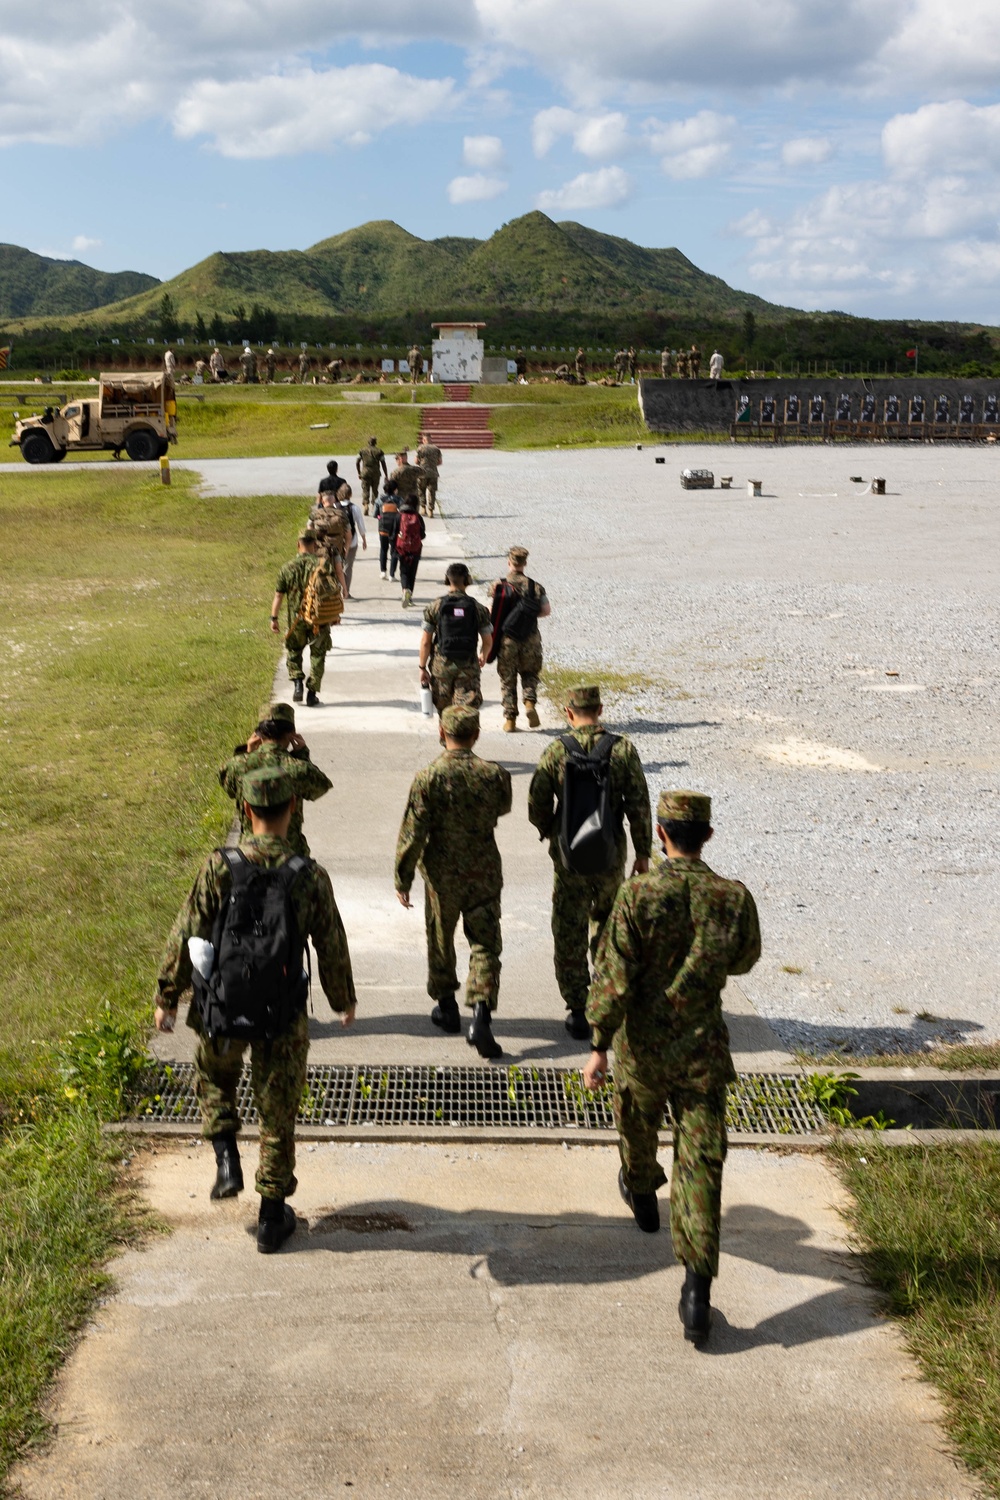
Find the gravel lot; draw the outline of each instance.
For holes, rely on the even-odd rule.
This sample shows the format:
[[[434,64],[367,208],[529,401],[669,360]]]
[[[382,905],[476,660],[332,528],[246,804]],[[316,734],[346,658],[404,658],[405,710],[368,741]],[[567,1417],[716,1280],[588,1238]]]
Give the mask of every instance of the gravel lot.
[[[608,717],[635,738],[654,789],[671,782],[712,792],[717,828],[710,861],[721,872],[745,879],[761,904],[766,956],[741,984],[788,1044],[818,1049],[846,1045],[855,1051],[1000,1036],[997,827],[1000,787],[996,713],[1000,516],[1000,451],[829,447],[776,450],[689,448],[446,455],[441,487],[446,517],[483,580],[494,576],[505,548],[516,540],[532,548],[529,569],[550,590],[554,613],[544,627],[550,663],[624,675]],[[683,492],[678,477],[685,464],[734,475],[733,491]],[[885,475],[888,494],[872,497],[851,475]],[[763,479],[763,498],[747,499],[746,477]]]

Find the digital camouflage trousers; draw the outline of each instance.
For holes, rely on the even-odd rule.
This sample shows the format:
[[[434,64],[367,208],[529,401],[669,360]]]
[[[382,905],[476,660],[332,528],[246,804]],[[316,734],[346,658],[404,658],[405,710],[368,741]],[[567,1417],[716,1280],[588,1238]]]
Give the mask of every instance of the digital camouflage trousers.
[[[303,1011],[297,1016],[288,1032],[270,1042],[231,1043],[213,1042],[199,1035],[194,1061],[197,1095],[201,1110],[205,1138],[240,1131],[237,1092],[245,1050],[250,1048],[252,1092],[260,1118],[260,1146],[255,1188],[263,1197],[280,1198],[291,1196],[296,1190],[294,1129],[305,1085],[309,1039],[307,1014]]]
[[[492,1011],[497,1008],[502,949],[500,897],[481,899],[481,893],[474,893],[471,902],[467,890],[441,891],[430,886],[425,879],[425,921],[428,956],[428,993],[435,1001],[458,993],[459,985],[456,964],[455,933],[460,917],[470,949],[469,969],[466,985],[466,1005],[470,1007],[484,1001]]]
[[[540,634],[534,632],[527,640],[518,641],[506,636],[502,638],[496,657],[505,719],[516,720],[518,712],[518,678],[520,677],[522,698],[525,703],[537,703],[539,679],[542,668],[542,644]]]
[[[378,497],[379,489],[379,471],[370,474],[362,473],[360,478],[362,501],[362,511],[365,516],[369,515],[370,508]]]
[[[674,1122],[674,1144],[670,1196],[671,1234],[676,1258],[697,1273],[714,1277],[718,1274],[722,1176],[727,1150],[725,1084],[706,1093],[691,1091],[677,1084],[676,1076],[644,1068],[641,1077],[616,1056],[614,1072],[614,1112],[625,1185],[638,1193],[654,1192],[668,1180],[657,1159],[658,1135],[668,1100]]]
[[[310,668],[306,682],[309,689],[317,692],[324,676],[326,655],[331,645],[330,627],[325,625],[314,639],[309,626],[303,620],[295,620],[286,637],[287,668],[292,681],[301,680],[306,676],[303,663],[303,653],[308,646],[310,657]]]
[[[429,516],[433,516],[437,499],[438,481],[437,475],[426,475],[418,481],[418,495],[421,509]]]
[[[596,955],[599,939],[624,876],[624,866],[617,866],[609,873],[592,877],[582,876],[566,870],[555,854],[551,923],[553,937],[555,973],[560,993],[569,1008],[585,1007],[591,980],[589,961]]]
[[[444,658],[435,652],[431,664],[432,694],[435,709],[439,715],[450,705],[469,706],[477,709],[482,706],[481,671],[477,661],[456,661]]]

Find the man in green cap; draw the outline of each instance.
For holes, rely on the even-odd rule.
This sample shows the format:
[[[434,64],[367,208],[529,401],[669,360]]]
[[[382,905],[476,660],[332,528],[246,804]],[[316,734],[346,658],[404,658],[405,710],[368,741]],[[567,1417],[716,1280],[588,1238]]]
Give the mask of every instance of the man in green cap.
[[[600,934],[625,873],[627,849],[623,818],[628,817],[634,851],[633,875],[648,871],[652,837],[649,792],[638,754],[627,735],[611,735],[600,722],[603,709],[598,686],[582,685],[571,689],[565,711],[571,731],[550,743],[543,752],[529,787],[529,820],[548,841],[554,870],[552,916],[555,972],[561,994],[569,1012],[565,1024],[574,1040],[588,1040],[591,1032],[585,1014],[590,977],[588,958],[595,955]],[[596,873],[582,874],[570,867],[564,836],[564,791],[568,758],[582,777],[606,778],[606,813],[611,822],[606,863]]]
[[[384,453],[378,445],[376,436],[372,435],[368,440],[367,445],[360,450],[356,462],[356,471],[361,484],[363,514],[368,517],[371,506],[378,500],[380,476],[388,480],[388,471]]]
[[[401,905],[411,908],[410,892],[415,872],[419,870],[425,886],[425,920],[428,954],[428,993],[435,1002],[430,1019],[445,1032],[456,1034],[461,1031],[454,936],[459,918],[471,950],[465,1000],[473,1015],[467,1041],[487,1060],[503,1054],[492,1033],[491,1013],[497,1008],[501,957],[501,916],[502,864],[494,833],[498,819],[512,809],[511,775],[502,766],[475,756],[473,748],[479,736],[479,711],[466,705],[445,707],[441,720],[446,748],[442,754],[414,777],[398,838],[395,868],[395,888]]]
[[[420,683],[422,687],[431,687],[434,705],[439,715],[451,704],[478,708],[482,705],[481,668],[486,662],[492,643],[492,626],[489,612],[484,605],[466,592],[473,579],[465,563],[451,563],[444,574],[450,592],[431,603],[425,608],[419,651]]]
[[[330,625],[323,625],[316,633],[308,622],[299,615],[308,582],[313,571],[323,563],[316,534],[307,528],[298,538],[297,556],[282,568],[277,578],[271,607],[270,628],[273,633],[280,633],[280,612],[283,600],[286,606],[286,647],[288,672],[293,684],[293,702],[302,703],[304,683],[306,688],[306,705],[312,708],[319,705],[318,691],[323,679],[326,655],[331,645]],[[346,593],[342,561],[338,555],[329,561],[339,582],[342,593]],[[307,679],[303,665],[303,654],[307,646],[310,654],[310,667]]]
[[[494,582],[490,591],[492,621],[494,634],[489,660],[496,660],[501,685],[505,732],[513,732],[517,729],[519,675],[527,720],[530,727],[538,729],[540,722],[536,705],[543,662],[541,637],[537,621],[550,615],[551,606],[543,586],[525,573],[529,550],[516,544],[508,550],[508,576]]]
[[[354,1021],[356,997],[347,940],[326,870],[292,851],[287,836],[296,800],[291,779],[279,765],[269,765],[243,774],[242,791],[252,832],[234,849],[216,849],[203,863],[169,935],[158,978],[155,1018],[159,1031],[173,1031],[180,997],[194,984],[194,996],[186,1021],[199,1035],[194,1064],[205,1137],[212,1140],[218,1165],[212,1199],[235,1197],[244,1187],[236,1136],[241,1126],[236,1096],[245,1050],[250,1046],[253,1094],[260,1118],[260,1152],[255,1186],[261,1197],[256,1244],[262,1253],[273,1253],[295,1229],[295,1216],[284,1200],[296,1191],[294,1125],[305,1082],[309,1035],[306,1008],[310,983],[303,969],[304,944],[310,940],[317,959],[320,980],[331,1007],[346,1027]]]
[[[312,761],[304,738],[295,731],[294,709],[286,703],[274,703],[267,708],[247,742],[235,748],[233,755],[219,770],[219,781],[225,793],[235,801],[240,823],[240,839],[248,837],[252,831],[243,793],[243,779],[248,773],[270,766],[278,766],[289,778],[295,794],[295,804],[286,838],[294,852],[309,858],[310,852],[303,828],[303,805],[305,801],[318,800],[332,788],[332,782]]]
[[[718,1272],[722,1173],[726,1152],[726,1091],[735,1076],[720,996],[728,975],[749,972],[761,954],[760,930],[755,902],[744,884],[718,876],[701,858],[703,846],[712,837],[710,797],[683,789],[660,794],[656,830],[666,858],[650,873],[622,884],[601,939],[586,1013],[593,1030],[593,1050],[583,1074],[586,1087],[596,1091],[607,1079],[609,1046],[614,1048],[614,1105],[621,1155],[619,1188],[640,1229],[653,1233],[660,1227],[656,1192],[667,1180],[657,1161],[658,1133],[668,1101],[674,1125],[673,1172],[670,1191],[671,1231],[675,1255],[687,1268],[679,1309],[686,1337],[695,1342],[707,1336],[711,1322],[711,1282]]]

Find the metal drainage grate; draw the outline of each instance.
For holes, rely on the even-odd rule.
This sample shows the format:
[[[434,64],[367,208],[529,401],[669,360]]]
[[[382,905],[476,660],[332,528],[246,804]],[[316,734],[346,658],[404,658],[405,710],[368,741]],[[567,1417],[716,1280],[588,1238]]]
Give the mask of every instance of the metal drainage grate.
[[[444,1066],[362,1066],[310,1065],[298,1118],[299,1124],[324,1127],[456,1127],[614,1130],[610,1090],[594,1096],[584,1090],[578,1070],[550,1066],[506,1067]],[[732,1133],[809,1134],[825,1129],[825,1119],[798,1077],[775,1074],[742,1074],[728,1092],[727,1125]],[[191,1063],[164,1065],[148,1080],[148,1091],[132,1118],[183,1124],[201,1123]],[[248,1071],[242,1072],[236,1098],[242,1120],[250,1125],[258,1122]],[[664,1127],[672,1124],[667,1110]]]

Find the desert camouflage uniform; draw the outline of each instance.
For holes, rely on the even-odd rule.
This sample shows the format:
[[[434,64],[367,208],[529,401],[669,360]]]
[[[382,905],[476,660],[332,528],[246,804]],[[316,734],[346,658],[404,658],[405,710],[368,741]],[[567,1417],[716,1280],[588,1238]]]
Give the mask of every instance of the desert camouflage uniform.
[[[578,1009],[585,1005],[590,981],[588,962],[588,923],[590,957],[594,956],[604,926],[625,873],[627,848],[624,826],[620,826],[616,841],[616,862],[610,871],[590,878],[565,869],[558,846],[566,747],[557,739],[544,750],[529,787],[529,820],[549,842],[554,873],[551,923],[554,943],[554,967],[561,995],[569,1008]],[[620,736],[610,758],[612,804],[621,808],[628,819],[636,858],[648,858],[651,850],[652,822],[646,780],[636,748],[626,736]],[[581,725],[569,731],[588,753],[604,731],[601,725]]]
[[[673,372],[674,360],[673,351],[669,349],[664,349],[661,353],[661,378],[668,378],[672,376]]]
[[[497,1007],[500,970],[502,865],[494,834],[496,822],[512,808],[511,776],[502,766],[475,756],[471,749],[449,749],[415,776],[397,841],[395,889],[408,892],[418,869],[425,883],[425,919],[428,953],[428,994],[437,1001],[458,992],[454,933],[460,916],[470,952],[465,1004],[487,1003],[492,1011]]]
[[[537,627],[528,637],[519,641],[502,634],[495,657],[501,686],[504,718],[516,721],[518,714],[518,676],[521,680],[521,694],[525,703],[536,703],[538,698],[539,680],[543,665],[542,640]],[[529,580],[526,575],[510,573],[506,579],[496,579],[491,588],[491,599],[505,583],[523,594],[527,593]],[[547,596],[543,587],[535,580],[536,601],[542,608],[547,602]]]
[[[408,362],[410,369],[410,377],[411,383],[416,383],[421,372],[422,360],[422,353],[420,347],[415,345],[408,350]]]
[[[687,350],[682,349],[678,351],[677,360],[677,374],[680,379],[685,379],[689,377],[689,359]]]
[[[270,1042],[250,1042],[253,1094],[260,1116],[260,1161],[255,1188],[265,1198],[289,1197],[296,1189],[294,1126],[305,1082],[308,1047],[308,1019],[304,1008],[287,1032]],[[292,901],[301,938],[311,938],[322,986],[334,1012],[347,1011],[356,1001],[351,962],[345,933],[326,871],[311,862],[293,886]],[[187,940],[194,935],[211,941],[216,917],[232,886],[231,872],[223,856],[216,850],[206,859],[169,935],[159,975],[157,1003],[173,1010],[191,984],[192,970]],[[201,1033],[192,1007],[187,1022],[199,1035],[194,1064],[205,1138],[239,1131],[240,1123],[236,1094],[246,1044],[212,1042]],[[287,842],[273,835],[241,839],[240,848],[247,858],[270,869],[281,865],[294,853]]]
[[[332,788],[332,782],[310,759],[306,747],[290,752],[268,741],[249,753],[242,747],[219,769],[219,781],[226,795],[235,800],[239,820],[241,841],[252,836],[252,826],[245,812],[243,792],[243,776],[250,772],[273,766],[283,771],[292,783],[296,800],[287,836],[287,842],[294,852],[308,858],[310,853],[303,827],[304,801],[318,800]]]
[[[435,646],[429,666],[434,706],[439,715],[450,705],[479,708],[482,704],[481,671],[477,654],[470,657],[457,659],[445,658]],[[431,601],[424,611],[424,626],[436,644],[438,623],[442,599]],[[467,604],[476,611],[478,633],[492,629],[490,614],[483,604],[466,594]]]
[[[300,355],[298,364],[299,372],[299,379],[300,383],[305,383],[310,371],[310,358],[306,351],[302,351]]]
[[[601,940],[587,1010],[597,1048],[614,1047],[615,1113],[625,1185],[638,1193],[655,1192],[667,1180],[657,1161],[657,1136],[668,1100],[674,1120],[674,1158],[670,1193],[672,1238],[676,1257],[701,1275],[718,1274],[721,1187],[726,1148],[726,1086],[735,1077],[720,996],[728,974],[745,974],[760,957],[760,932],[754,900],[743,884],[717,876],[700,858],[667,859],[648,875],[629,878],[619,892]]]
[[[398,488],[397,492],[399,500],[410,499],[419,500],[420,483],[424,476],[423,470],[415,464],[406,463],[397,465],[389,476],[397,481]]]
[[[420,507],[426,515],[433,517],[439,479],[439,466],[443,459],[441,449],[432,444],[421,444],[415,455],[417,463],[423,472],[418,486],[419,490]]]
[[[586,383],[586,372],[587,360],[581,348],[576,354],[574,361],[574,372],[578,381],[582,383]]]
[[[305,553],[299,555],[281,569],[276,584],[276,592],[285,595],[288,625],[285,641],[288,672],[292,681],[305,679],[308,689],[318,693],[325,671],[325,657],[332,643],[329,626],[323,626],[317,635],[313,636],[311,628],[304,620],[296,618],[309,576],[322,561],[318,555]],[[303,663],[303,653],[307,646],[310,654],[310,669],[307,679]]]
[[[692,345],[688,353],[688,361],[689,375],[691,379],[697,379],[700,373],[701,353],[696,345]]]
[[[362,509],[365,516],[369,515],[369,507],[378,499],[381,472],[384,464],[384,454],[380,447],[368,444],[358,452],[357,468],[361,483],[362,499]]]

